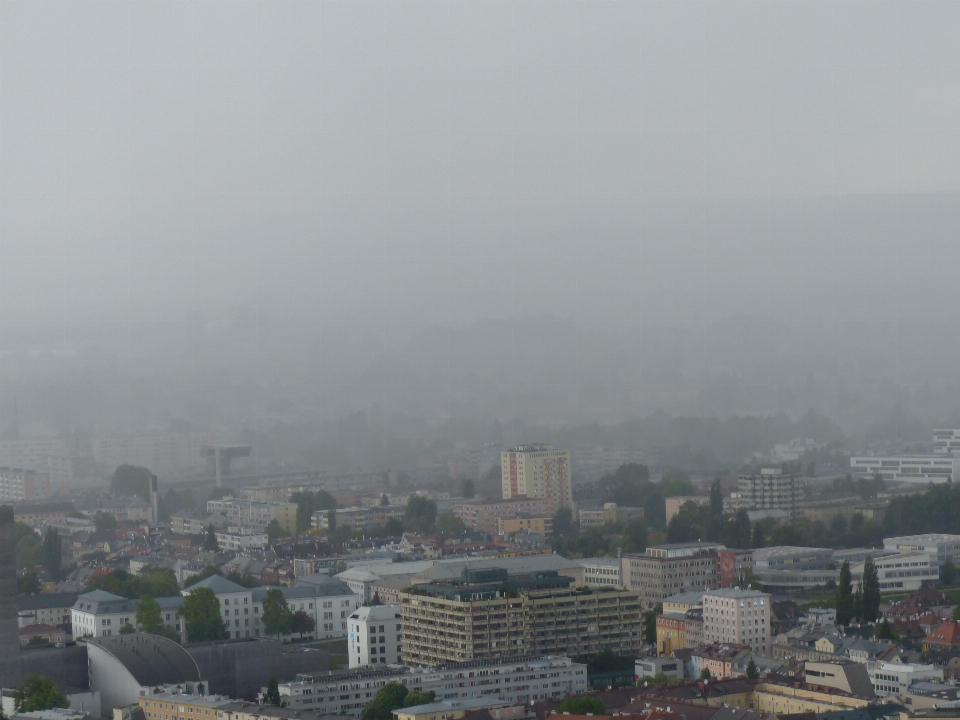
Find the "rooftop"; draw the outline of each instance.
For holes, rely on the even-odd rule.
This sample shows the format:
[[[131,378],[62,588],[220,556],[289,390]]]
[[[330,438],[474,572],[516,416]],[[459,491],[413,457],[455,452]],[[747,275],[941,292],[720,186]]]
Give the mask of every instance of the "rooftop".
[[[734,588],[725,588],[727,589],[708,590],[703,593],[704,597],[708,596],[725,598],[730,599],[740,599],[764,597],[770,597],[770,594],[755,590]]]
[[[111,655],[126,668],[141,686],[158,685],[188,681],[197,681],[201,679],[197,664],[185,649],[176,642],[160,636],[143,633],[132,633],[125,635],[117,635],[87,639],[88,646],[96,646]]]
[[[699,604],[702,600],[703,592],[687,591],[672,595],[663,600],[664,603],[683,604]]]
[[[376,606],[366,606],[359,608],[349,616],[352,619],[366,621],[387,620],[400,619],[400,606],[395,604],[387,604]]]

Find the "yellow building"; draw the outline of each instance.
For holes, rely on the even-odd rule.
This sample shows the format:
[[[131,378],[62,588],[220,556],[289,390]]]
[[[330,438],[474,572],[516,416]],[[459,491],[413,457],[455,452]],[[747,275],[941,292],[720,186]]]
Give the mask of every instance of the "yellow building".
[[[497,522],[497,534],[506,536],[521,532],[527,532],[539,534],[548,537],[552,535],[552,517],[549,516],[545,517],[520,517],[510,518],[500,517],[496,518]]]
[[[554,450],[552,445],[535,444],[515,447],[501,453],[502,487],[502,495],[505,500],[520,497],[543,499],[547,506],[547,512],[551,514],[561,507],[572,507],[573,501],[570,455],[569,450]]]
[[[495,698],[485,699],[481,697],[461,700],[441,701],[415,706],[394,710],[392,714],[395,720],[458,720],[470,712],[483,709],[503,708],[511,707],[513,703]]]
[[[656,623],[657,653],[662,656],[669,655],[675,650],[686,647],[686,622],[684,614],[673,613],[657,615]]]
[[[217,716],[217,709],[231,702],[229,698],[223,696],[175,693],[168,688],[163,691],[140,697],[138,703],[147,720],[214,720]]]
[[[869,706],[871,701],[863,698],[812,689],[808,686],[798,687],[765,682],[759,682],[750,690],[739,687],[732,693],[713,696],[703,699],[685,700],[697,704],[703,704],[713,707],[725,706],[751,709],[758,713],[790,714],[811,712],[820,713],[858,709]],[[739,684],[734,681],[733,685]]]

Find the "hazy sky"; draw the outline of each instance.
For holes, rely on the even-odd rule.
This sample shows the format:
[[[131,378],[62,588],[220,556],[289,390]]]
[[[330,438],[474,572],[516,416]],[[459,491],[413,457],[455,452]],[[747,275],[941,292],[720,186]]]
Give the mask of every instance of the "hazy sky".
[[[917,317],[940,312],[956,315],[960,170],[960,3],[950,2],[385,2],[27,1],[0,0],[0,320],[216,316],[243,304],[330,320],[463,320],[481,317],[542,314],[632,321],[762,313],[777,317]]]

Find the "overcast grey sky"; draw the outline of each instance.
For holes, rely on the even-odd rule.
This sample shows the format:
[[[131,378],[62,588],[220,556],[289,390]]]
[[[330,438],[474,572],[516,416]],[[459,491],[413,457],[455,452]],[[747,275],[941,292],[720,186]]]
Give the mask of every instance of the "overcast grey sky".
[[[956,313],[960,175],[960,14],[959,2],[364,2],[358,1],[172,2],[2,0],[0,22],[0,320],[218,316],[242,304],[261,303],[273,312],[336,320],[466,320],[482,317],[541,314],[632,321],[762,313],[777,317],[918,317],[937,312]]]

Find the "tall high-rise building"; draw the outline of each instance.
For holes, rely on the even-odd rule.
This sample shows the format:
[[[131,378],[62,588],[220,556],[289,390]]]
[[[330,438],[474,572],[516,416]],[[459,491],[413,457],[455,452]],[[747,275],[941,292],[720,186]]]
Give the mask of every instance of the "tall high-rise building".
[[[552,445],[537,444],[514,447],[501,453],[502,489],[504,499],[510,499],[521,496],[544,499],[550,513],[561,507],[569,507],[572,503],[572,486],[570,456],[569,450],[555,450]]]
[[[759,591],[729,588],[705,592],[703,596],[703,631],[705,643],[717,643],[715,642],[748,646],[753,652],[764,655],[770,653],[770,595]]]
[[[778,468],[763,468],[758,475],[740,475],[738,479],[738,491],[735,504],[739,507],[750,510],[782,510],[788,513],[791,518],[795,518],[799,512],[799,506],[803,496],[803,486],[801,477],[796,474],[785,474]]]

